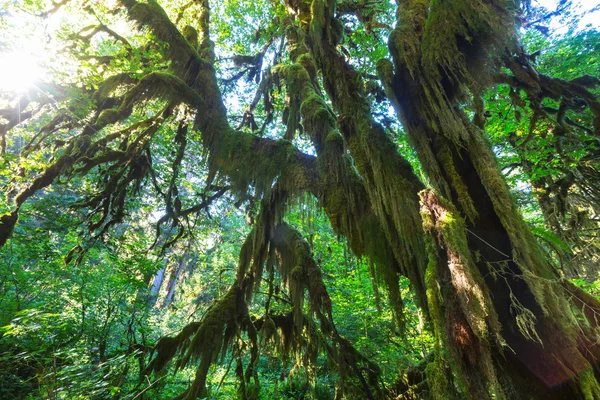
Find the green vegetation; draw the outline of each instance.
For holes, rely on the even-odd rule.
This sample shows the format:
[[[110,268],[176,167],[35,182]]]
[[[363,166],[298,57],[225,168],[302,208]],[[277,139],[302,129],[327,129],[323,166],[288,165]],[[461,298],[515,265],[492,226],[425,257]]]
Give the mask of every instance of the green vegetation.
[[[600,45],[600,33],[594,27],[577,25],[585,16],[568,0],[550,11],[534,3],[499,0],[402,1],[336,0],[152,0],[76,1],[29,0],[4,2],[0,17],[0,306],[0,399],[406,399],[600,399]]]

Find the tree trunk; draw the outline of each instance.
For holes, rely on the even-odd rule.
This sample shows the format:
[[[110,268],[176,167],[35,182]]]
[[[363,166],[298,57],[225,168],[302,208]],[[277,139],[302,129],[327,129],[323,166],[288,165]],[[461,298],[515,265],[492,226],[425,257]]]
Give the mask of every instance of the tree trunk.
[[[167,267],[166,265],[159,269],[153,279],[152,285],[150,291],[148,302],[149,308],[154,307],[158,298],[164,279]]]
[[[595,343],[595,334],[588,324],[577,322],[579,303],[596,312],[599,302],[588,299],[560,280],[552,266],[544,257],[510,196],[491,149],[483,137],[484,133],[469,121],[459,105],[465,99],[467,86],[474,94],[479,86],[473,67],[487,68],[487,53],[497,50],[491,42],[507,43],[502,30],[514,29],[509,22],[496,22],[496,13],[511,21],[515,17],[506,9],[486,10],[490,5],[467,0],[464,11],[480,21],[477,26],[455,10],[440,4],[428,11],[417,2],[407,2],[400,6],[398,26],[389,40],[394,66],[381,62],[379,68],[399,116],[436,191],[444,197],[447,204],[431,194],[422,194],[423,214],[432,221],[425,220],[436,244],[436,263],[435,271],[427,271],[428,298],[437,297],[439,308],[430,308],[432,319],[437,322],[436,333],[443,346],[458,386],[466,397],[570,399],[598,398],[600,394],[596,364],[600,349]],[[458,56],[445,54],[439,43],[445,28],[453,32],[444,45],[460,52]],[[428,51],[438,51],[435,59],[429,58]],[[598,322],[593,318],[587,321],[596,328]],[[420,43],[420,49],[413,47],[414,43]],[[439,294],[431,293],[438,286]]]
[[[171,273],[167,287],[167,292],[164,300],[162,306],[164,308],[168,307],[171,303],[174,297],[174,293],[180,276],[184,269],[186,263],[188,251],[189,246],[184,252],[181,257],[177,267],[172,269]]]

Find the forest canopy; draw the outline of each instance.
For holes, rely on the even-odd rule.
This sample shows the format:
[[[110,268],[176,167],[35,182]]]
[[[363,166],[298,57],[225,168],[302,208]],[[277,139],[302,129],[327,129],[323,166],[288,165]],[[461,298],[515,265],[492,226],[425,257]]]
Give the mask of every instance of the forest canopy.
[[[555,3],[508,0],[24,0],[2,0],[0,11],[0,391],[1,399],[571,399],[600,400],[600,32],[597,28],[600,6],[568,0]]]

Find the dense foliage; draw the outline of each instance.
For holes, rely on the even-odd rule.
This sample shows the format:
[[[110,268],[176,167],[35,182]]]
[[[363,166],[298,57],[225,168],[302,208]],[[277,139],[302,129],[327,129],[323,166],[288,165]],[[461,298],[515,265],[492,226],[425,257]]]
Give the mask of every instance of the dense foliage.
[[[568,0],[549,10],[527,2],[462,0],[440,1],[153,0],[71,1],[5,1],[0,12],[0,63],[13,66],[0,81],[0,298],[0,399],[362,399],[539,398],[600,399],[599,341],[600,167],[600,31],[578,23],[585,16]],[[39,61],[21,57],[28,52],[44,55]]]

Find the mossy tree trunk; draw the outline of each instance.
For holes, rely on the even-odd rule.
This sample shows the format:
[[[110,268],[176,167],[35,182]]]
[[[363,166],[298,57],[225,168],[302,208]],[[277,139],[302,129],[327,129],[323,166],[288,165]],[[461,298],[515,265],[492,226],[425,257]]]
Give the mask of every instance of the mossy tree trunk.
[[[448,360],[463,393],[476,398],[493,394],[498,398],[598,398],[600,394],[596,364],[600,351],[594,340],[597,321],[578,322],[576,307],[586,300],[569,285],[561,282],[554,268],[544,257],[511,198],[494,156],[477,122],[478,114],[471,122],[460,105],[470,101],[477,113],[479,94],[486,84],[486,75],[506,57],[510,58],[517,47],[514,9],[506,2],[459,1],[447,3],[410,1],[401,3],[398,12],[398,24],[390,39],[390,50],[395,63],[380,62],[379,68],[389,94],[436,192],[449,202],[444,207],[431,196],[423,197],[424,215],[433,218],[428,222],[439,247],[447,248],[443,258],[438,257],[435,271],[440,307],[433,318],[438,318]],[[483,291],[479,299],[456,306],[451,296],[465,290],[474,296],[474,289]],[[428,290],[435,290],[432,277],[428,277]],[[457,319],[459,307],[467,318]],[[597,310],[597,301],[585,306]]]
[[[596,365],[600,352],[595,340],[597,303],[562,280],[542,252],[514,204],[483,131],[478,126],[480,95],[495,69],[517,49],[514,6],[505,2],[463,1],[444,2],[408,1],[399,3],[398,24],[390,39],[390,49],[394,63],[382,59],[378,66],[381,78],[437,195],[427,191],[421,194],[421,212],[429,265],[419,278],[408,276],[417,289],[424,281],[429,311],[440,346],[432,368],[426,369],[430,388],[436,398],[447,398],[457,387],[462,396],[473,398],[598,398],[600,394]],[[409,240],[416,250],[404,245],[400,252],[418,254],[419,241],[405,235],[414,231],[403,226],[396,214],[400,196],[404,197],[402,212],[406,222],[414,212],[409,195],[402,195],[395,187],[416,188],[401,158],[380,132],[365,106],[360,77],[336,50],[335,1],[314,0],[310,9],[310,47],[324,78],[324,86],[339,116],[340,126],[369,192],[372,204],[387,234],[395,251]],[[461,105],[472,103],[477,113],[472,123]],[[298,5],[299,18],[307,8]],[[440,373],[447,366],[452,374]],[[447,382],[451,375],[455,383]]]

